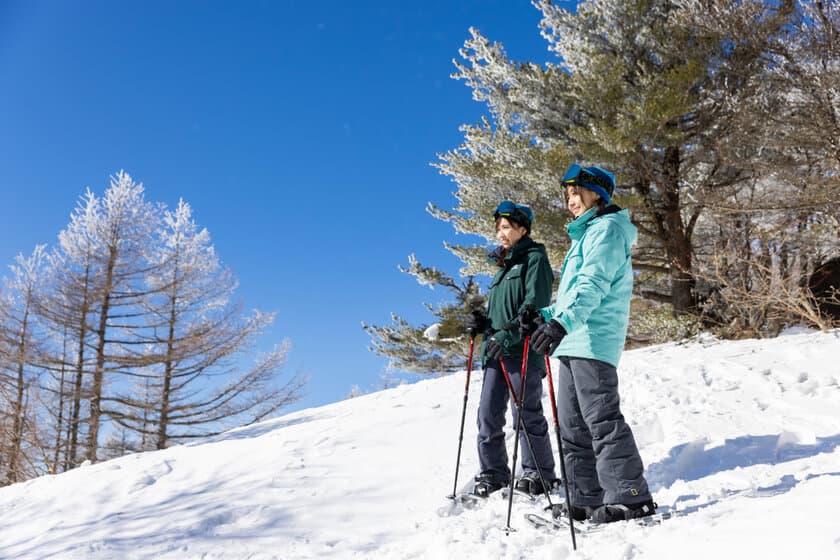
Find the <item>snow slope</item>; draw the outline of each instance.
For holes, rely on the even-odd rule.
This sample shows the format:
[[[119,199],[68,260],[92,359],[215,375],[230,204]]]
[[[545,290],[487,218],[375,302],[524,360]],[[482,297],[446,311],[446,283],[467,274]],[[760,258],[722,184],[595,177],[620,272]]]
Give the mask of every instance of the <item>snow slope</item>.
[[[840,520],[836,508],[840,482],[840,332],[791,334],[774,339],[724,342],[706,338],[626,352],[619,367],[623,410],[632,426],[646,464],[648,479],[661,510],[679,510],[685,514],[654,528],[616,523],[597,533],[578,537],[578,552],[572,552],[568,533],[547,533],[529,527],[521,516],[534,508],[515,502],[510,535],[504,531],[508,503],[496,494],[479,510],[451,509],[444,497],[452,488],[465,373],[407,385],[318,408],[305,410],[188,446],[128,456],[0,489],[0,559],[296,559],[300,558],[489,559],[579,559],[840,558]],[[473,372],[459,486],[466,485],[476,469],[474,417],[482,375]]]

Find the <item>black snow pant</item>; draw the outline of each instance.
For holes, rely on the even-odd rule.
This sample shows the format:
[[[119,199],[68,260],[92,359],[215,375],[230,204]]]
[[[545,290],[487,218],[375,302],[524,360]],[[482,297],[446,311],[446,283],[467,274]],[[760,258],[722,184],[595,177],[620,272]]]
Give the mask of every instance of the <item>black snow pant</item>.
[[[498,360],[489,360],[485,367],[477,420],[478,428],[478,454],[481,472],[502,483],[509,483],[511,475],[503,430],[509,401],[509,391]],[[523,473],[537,475],[538,467],[547,483],[556,479],[554,471],[555,466],[548,429],[542,406],[542,370],[533,366],[528,366],[522,411],[523,422],[519,446]],[[521,359],[503,358],[516,395],[519,399]],[[525,429],[529,434],[536,456],[532,455],[525,437]],[[513,428],[517,421],[516,410],[511,400],[510,407],[513,413]]]
[[[634,504],[652,500],[643,472],[644,468],[634,437],[620,410],[617,371],[613,365],[598,360],[568,357],[560,357],[557,372],[557,406],[571,502],[578,506],[597,506],[603,504]]]

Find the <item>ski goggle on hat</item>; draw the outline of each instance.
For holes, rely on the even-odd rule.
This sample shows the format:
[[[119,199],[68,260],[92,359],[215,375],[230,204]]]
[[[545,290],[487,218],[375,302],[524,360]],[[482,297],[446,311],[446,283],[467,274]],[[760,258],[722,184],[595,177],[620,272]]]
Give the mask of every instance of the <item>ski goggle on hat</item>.
[[[533,211],[527,206],[517,204],[511,201],[506,200],[501,202],[497,207],[493,215],[495,220],[501,217],[505,217],[518,223],[530,231],[534,218]]]
[[[565,174],[562,180],[564,187],[569,186],[582,186],[596,193],[607,203],[609,203],[615,188],[615,179],[612,173],[600,167],[595,166],[591,166],[583,168],[577,164],[572,164]]]

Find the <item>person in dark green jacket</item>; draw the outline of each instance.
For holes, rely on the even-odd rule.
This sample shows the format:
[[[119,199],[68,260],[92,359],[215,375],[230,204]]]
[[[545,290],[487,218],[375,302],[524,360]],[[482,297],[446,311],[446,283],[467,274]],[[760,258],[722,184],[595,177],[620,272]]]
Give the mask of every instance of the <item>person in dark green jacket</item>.
[[[637,230],[630,221],[628,212],[610,203],[615,186],[614,174],[598,166],[582,167],[574,163],[562,179],[568,208],[575,218],[566,226],[572,242],[562,266],[555,304],[543,308],[537,319],[538,326],[522,324],[533,332],[531,345],[535,353],[551,355],[557,359],[557,405],[571,505],[561,504],[553,512],[556,517],[566,517],[570,506],[574,518],[602,523],[652,515],[656,508],[643,473],[643,464],[631,430],[620,411],[617,366],[625,342],[633,280],[631,249],[637,238]]]
[[[522,474],[516,485],[517,489],[533,494],[545,492],[542,481],[551,486],[555,481],[554,463],[547,423],[542,408],[542,379],[545,375],[543,356],[529,355],[525,379],[524,398],[519,395],[524,340],[518,328],[520,314],[529,306],[533,309],[544,307],[550,302],[553,275],[544,246],[532,240],[530,236],[534,213],[526,206],[504,201],[498,206],[494,216],[499,247],[490,254],[490,259],[499,267],[490,285],[487,311],[475,311],[467,317],[467,332],[473,336],[483,333],[482,356],[484,375],[478,413],[478,453],[481,471],[476,477],[473,493],[483,498],[510,483],[511,475],[503,430],[509,400],[509,390],[501,370],[500,359],[504,363],[521,406],[523,423],[520,439]],[[514,427],[518,421],[516,409],[511,403]],[[526,430],[534,449],[533,455],[526,441]]]

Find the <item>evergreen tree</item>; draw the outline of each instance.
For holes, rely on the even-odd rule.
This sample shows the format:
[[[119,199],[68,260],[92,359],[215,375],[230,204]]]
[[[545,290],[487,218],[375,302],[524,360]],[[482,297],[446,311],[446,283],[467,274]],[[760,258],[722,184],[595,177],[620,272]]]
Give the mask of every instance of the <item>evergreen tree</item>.
[[[3,294],[3,303],[0,307],[0,394],[3,398],[0,402],[1,425],[0,440],[2,447],[0,468],[6,470],[3,483],[11,484],[38,472],[35,466],[38,461],[33,455],[33,450],[38,448],[37,420],[35,406],[35,389],[42,370],[39,366],[42,360],[45,343],[42,330],[38,326],[34,311],[44,277],[45,246],[39,244],[29,258],[18,256],[16,265],[12,266],[12,279],[6,279]]]
[[[278,378],[289,346],[288,340],[256,356],[249,366],[244,357],[273,323],[274,315],[256,310],[249,314],[232,298],[238,284],[232,272],[221,264],[210,241],[209,233],[194,223],[190,206],[182,200],[174,210],[146,201],[144,187],[122,171],[114,176],[101,198],[89,190],[79,200],[67,227],[59,234],[59,246],[48,252],[45,246],[38,246],[30,259],[19,258],[0,296],[0,485],[46,472],[58,472],[76,467],[83,461],[114,457],[132,451],[167,447],[170,443],[216,434],[228,428],[258,421],[299,398],[306,377],[298,375],[284,382]]]
[[[142,442],[151,439],[155,448],[162,449],[170,443],[215,434],[231,427],[255,422],[298,399],[305,379],[297,376],[282,385],[276,381],[288,347],[287,343],[274,348],[259,358],[255,366],[238,373],[243,367],[235,361],[275,319],[273,315],[256,311],[250,316],[244,316],[240,306],[231,301],[238,283],[230,270],[222,266],[210,241],[209,231],[199,228],[193,220],[191,207],[182,200],[174,211],[166,211],[155,237],[157,241],[148,254],[147,293],[143,306],[148,323],[141,345],[130,359],[142,381],[129,392],[111,398],[118,406],[108,410],[110,416],[120,425],[140,434]]]
[[[751,92],[743,86],[762,68],[769,45],[788,20],[791,2],[770,5],[760,2],[680,2],[644,0],[621,2],[594,0],[579,3],[574,12],[545,0],[534,3],[543,13],[542,32],[559,61],[541,66],[531,63],[516,64],[508,59],[501,45],[492,43],[474,29],[465,45],[455,78],[464,80],[473,91],[474,98],[487,104],[492,119],[477,127],[466,127],[465,144],[441,157],[440,169],[457,182],[459,205],[451,213],[437,209],[435,214],[456,223],[456,229],[481,233],[472,225],[504,191],[525,183],[517,197],[537,207],[537,214],[553,225],[563,220],[547,216],[563,212],[559,179],[568,164],[576,160],[601,163],[615,170],[620,181],[618,202],[630,207],[643,239],[636,253],[636,266],[669,280],[652,282],[643,295],[670,303],[677,314],[696,311],[695,272],[696,244],[695,229],[705,209],[728,199],[737,188],[751,178],[748,171],[721,157],[717,136],[731,125]],[[697,26],[698,14],[713,12],[709,27]]]
[[[94,368],[92,374],[88,438],[86,448],[86,460],[97,461],[98,440],[103,411],[102,406],[107,373],[109,377],[121,373],[132,375],[125,367],[133,365],[131,346],[142,344],[136,333],[143,329],[142,317],[138,316],[138,308],[148,294],[143,285],[143,279],[148,270],[144,257],[148,250],[151,237],[160,219],[158,208],[145,200],[143,185],[135,182],[126,172],[120,171],[111,181],[102,198],[99,219],[93,222],[91,230],[97,241],[96,246],[101,250],[93,256],[98,282],[95,292],[98,297],[96,304],[97,317],[93,326],[94,340]]]
[[[630,209],[641,236],[633,258],[637,273],[635,315],[645,320],[631,323],[631,338],[640,341],[660,340],[665,332],[689,334],[704,323],[724,327],[724,334],[768,334],[797,319],[824,326],[814,313],[803,280],[822,262],[836,254],[837,206],[824,204],[838,195],[836,169],[838,108],[837,4],[824,2],[712,0],[590,0],[578,3],[574,12],[548,0],[532,2],[543,14],[541,30],[557,60],[543,64],[510,61],[503,47],[472,28],[453,77],[465,81],[477,101],[485,103],[489,114],[477,124],[463,126],[464,144],[439,156],[437,167],[458,185],[452,210],[429,205],[431,214],[452,224],[456,231],[493,239],[492,225],[483,219],[502,198],[530,204],[537,214],[536,237],[546,243],[552,263],[561,263],[568,241],[563,227],[569,220],[558,179],[572,161],[601,164],[616,171],[619,181],[615,202]],[[480,247],[447,246],[464,264],[463,274],[487,274]],[[790,286],[785,293],[797,299],[794,306],[769,297],[760,304],[739,294]],[[677,318],[663,326],[665,310]],[[403,323],[398,328],[411,333],[412,326]]]
[[[95,230],[101,211],[101,200],[89,190],[80,199],[72,214],[68,226],[59,233],[59,245],[50,253],[47,278],[48,284],[36,311],[55,340],[60,340],[60,351],[57,347],[48,361],[53,380],[46,385],[55,398],[55,406],[46,407],[55,413],[55,440],[53,473],[78,466],[82,459],[79,448],[88,419],[83,415],[83,406],[89,402],[91,377],[94,365],[90,349],[93,345],[94,323],[96,316],[96,303],[99,298],[96,259],[101,250],[101,240]]]
[[[361,325],[372,339],[371,351],[389,358],[389,369],[426,374],[445,373],[465,368],[467,337],[463,330],[468,311],[484,306],[484,297],[479,294],[479,288],[472,275],[460,283],[437,269],[422,266],[411,254],[408,268],[400,267],[402,271],[414,276],[421,285],[425,285],[434,290],[437,285],[454,293],[454,302],[433,307],[427,303],[426,307],[438,321],[433,324],[414,327],[396,314],[392,314],[392,326]]]

